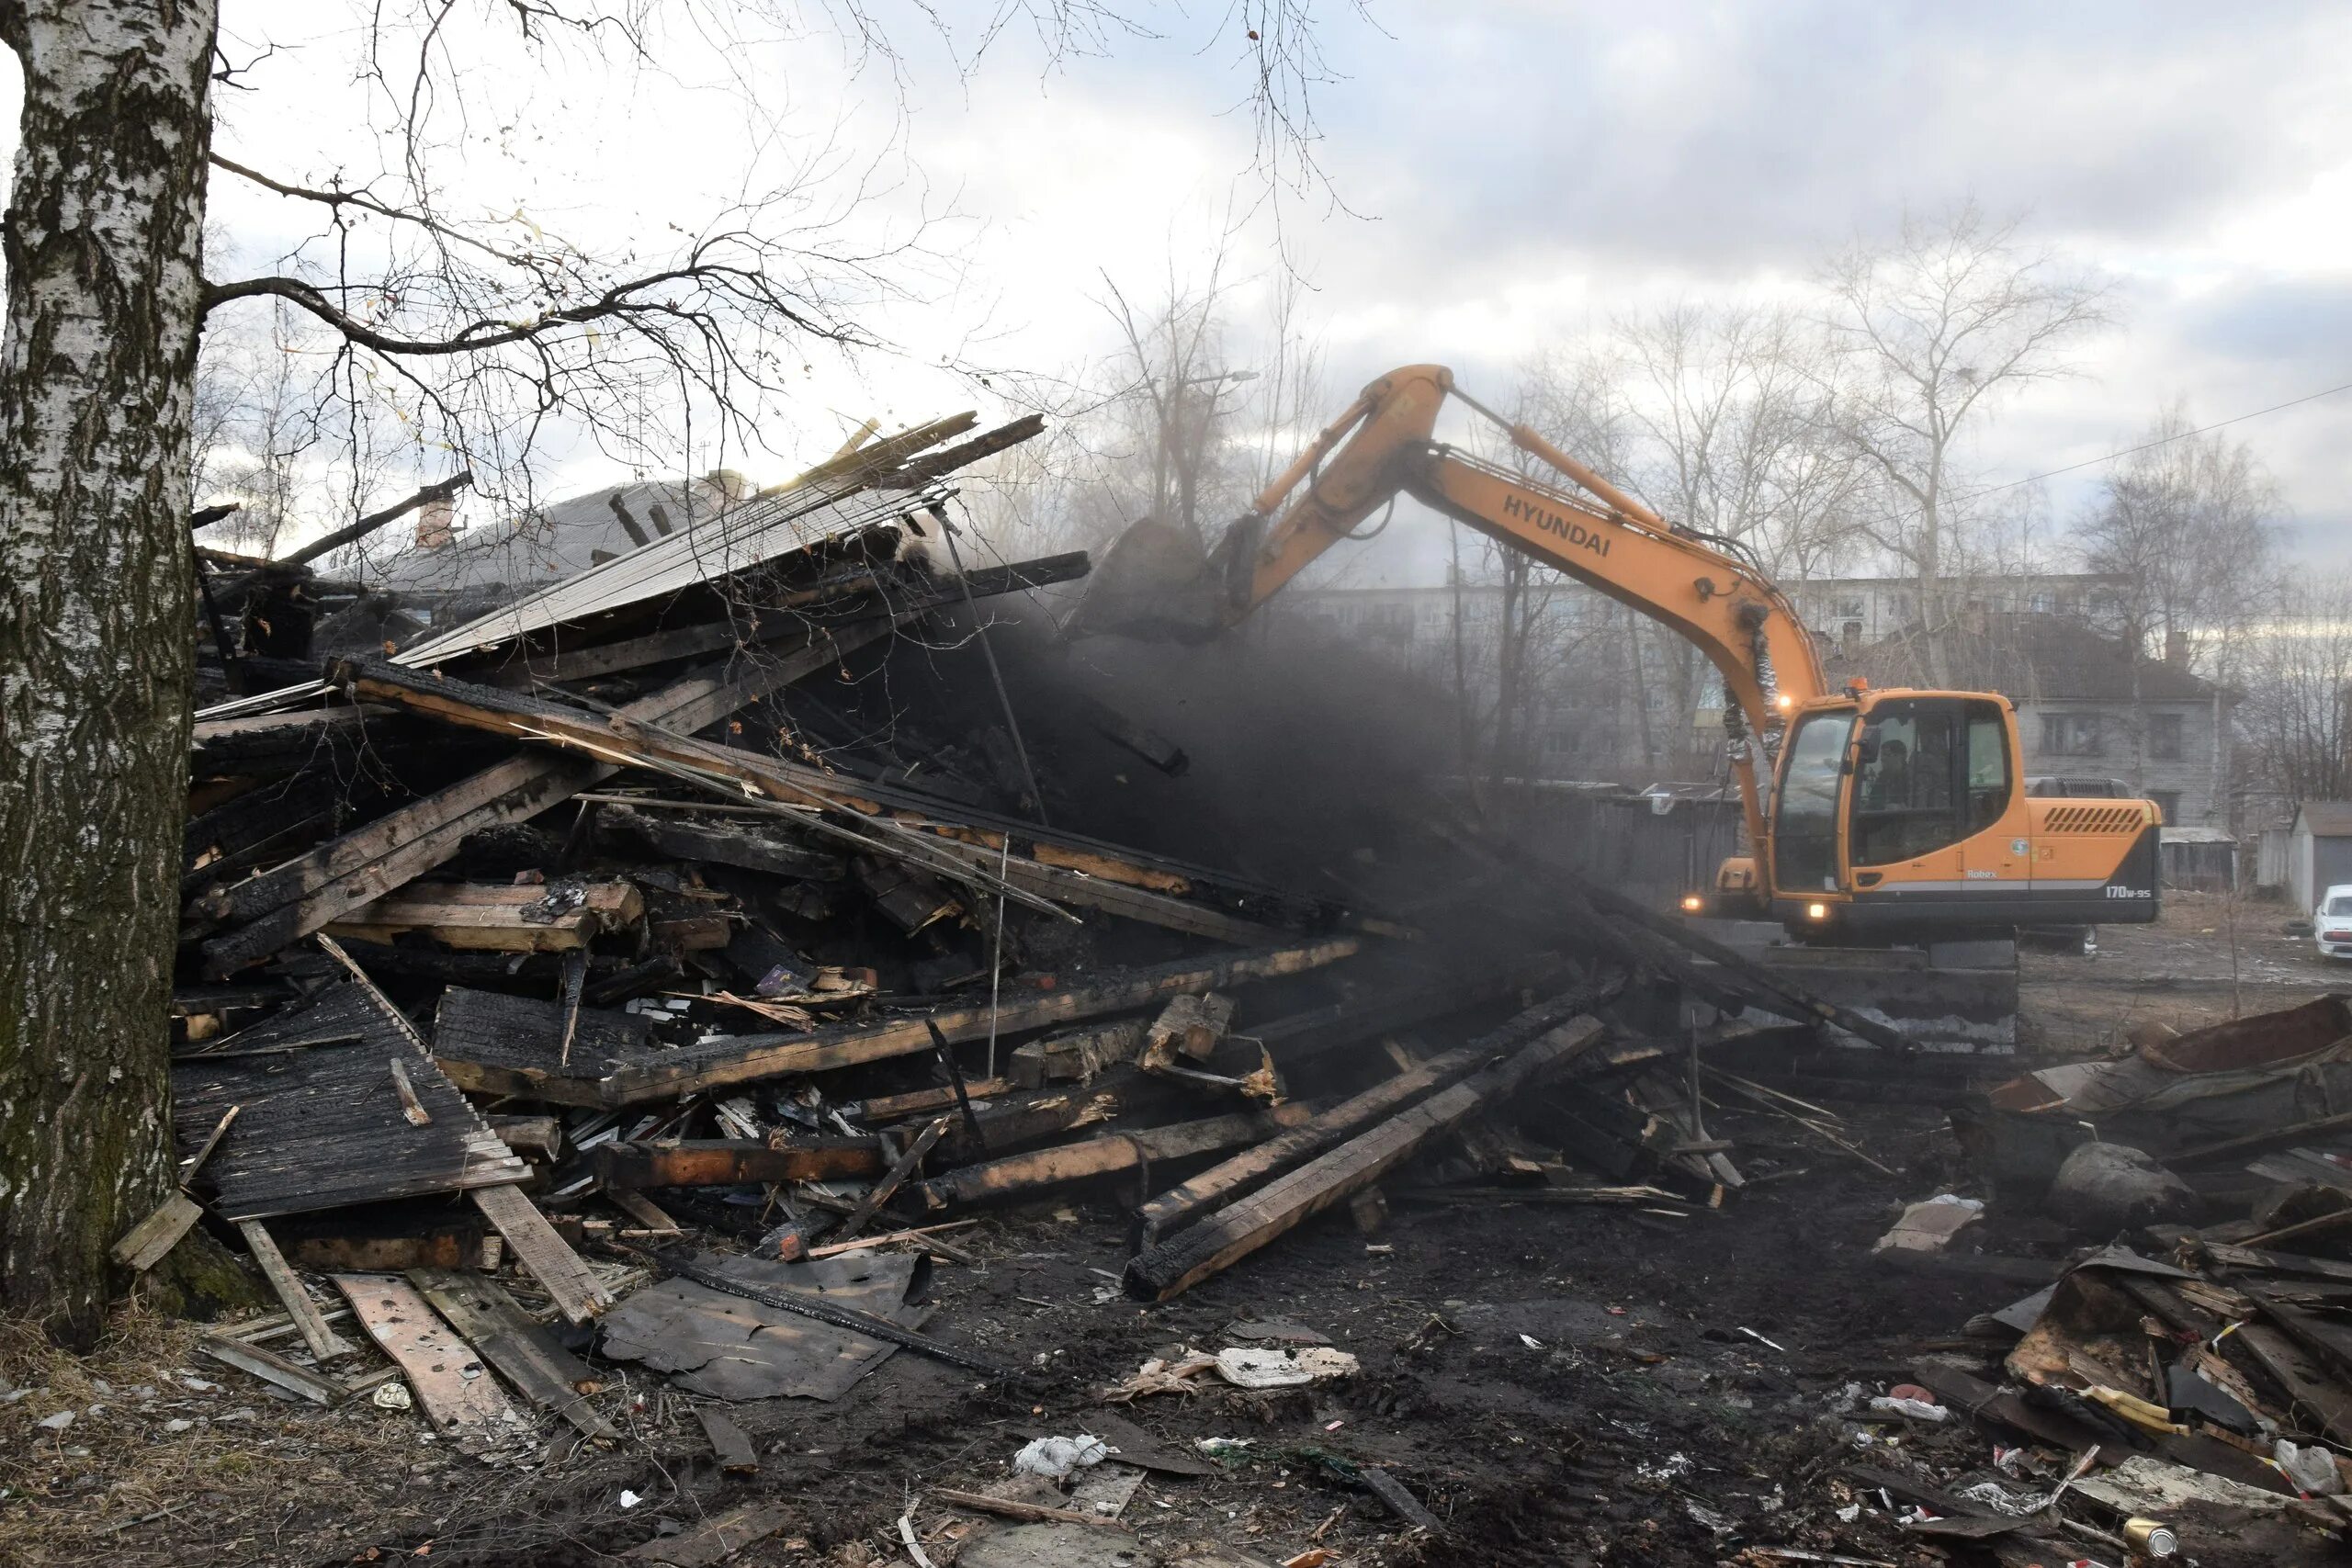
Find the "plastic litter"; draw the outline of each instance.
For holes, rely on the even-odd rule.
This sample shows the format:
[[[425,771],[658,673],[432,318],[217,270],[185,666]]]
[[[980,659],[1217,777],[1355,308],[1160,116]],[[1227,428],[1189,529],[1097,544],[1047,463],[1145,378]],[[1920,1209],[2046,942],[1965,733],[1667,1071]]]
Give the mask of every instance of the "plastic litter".
[[[1872,1411],[1901,1415],[1913,1419],[1929,1422],[1942,1422],[1949,1419],[1949,1412],[1945,1407],[1911,1398],[1880,1396],[1871,1399],[1870,1407]]]
[[[1056,1436],[1035,1439],[1019,1450],[1012,1463],[1016,1473],[1034,1474],[1058,1481],[1066,1478],[1077,1469],[1096,1465],[1114,1451],[1102,1439],[1083,1434],[1074,1438]]]
[[[2314,1495],[2335,1495],[2343,1490],[2343,1483],[2333,1455],[2328,1450],[2315,1445],[2299,1445],[2286,1438],[2278,1438],[2275,1446],[2274,1458],[2288,1478],[2302,1492]]]

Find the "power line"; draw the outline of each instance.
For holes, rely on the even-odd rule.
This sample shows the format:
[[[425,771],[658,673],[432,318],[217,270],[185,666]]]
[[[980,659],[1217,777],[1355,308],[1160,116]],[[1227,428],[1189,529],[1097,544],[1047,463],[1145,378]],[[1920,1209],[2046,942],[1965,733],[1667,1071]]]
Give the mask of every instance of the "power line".
[[[2111,461],[2352,389],[2352,381],[2273,405],[2105,455],[1969,493],[1961,500],[1971,500]]]

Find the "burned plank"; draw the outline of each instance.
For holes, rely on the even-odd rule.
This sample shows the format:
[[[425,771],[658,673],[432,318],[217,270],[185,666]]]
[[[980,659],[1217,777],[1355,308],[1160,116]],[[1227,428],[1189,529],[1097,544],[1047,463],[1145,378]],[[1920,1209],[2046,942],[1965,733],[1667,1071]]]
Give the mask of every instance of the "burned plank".
[[[759,1468],[758,1457],[750,1438],[743,1429],[711,1405],[698,1404],[693,1408],[721,1470],[730,1473],[755,1474]]]
[[[1166,1300],[1253,1252],[1313,1215],[1374,1182],[1423,1145],[1487,1105],[1522,1089],[1571,1060],[1602,1038],[1601,1025],[1590,1017],[1578,1017],[1550,1030],[1504,1060],[1372,1127],[1257,1192],[1200,1221],[1172,1240],[1149,1247],[1129,1261],[1125,1276],[1130,1292],[1147,1300]]]
[[[856,1206],[843,1219],[836,1233],[839,1239],[854,1238],[910,1175],[919,1169],[922,1162],[950,1124],[945,1118],[934,1119],[916,1134],[881,1179],[859,1200]]]
[[[588,1397],[604,1387],[599,1375],[560,1346],[544,1327],[523,1313],[494,1279],[432,1268],[407,1270],[407,1278],[419,1292],[509,1384],[537,1406],[555,1412],[589,1438],[617,1438],[617,1431],[594,1407]]]
[[[986,1002],[881,1024],[840,1026],[798,1035],[761,1035],[687,1047],[624,1066],[603,1078],[597,1088],[603,1104],[627,1105],[791,1073],[826,1070],[930,1050],[933,1025],[952,1043],[987,1037],[992,1024],[1002,1034],[1142,1006],[1180,991],[1225,987],[1315,969],[1359,952],[1362,939],[1332,936],[1287,947],[1218,957],[1180,960],[1087,985],[1003,1001],[993,1010]]]
[[[2265,1324],[2241,1325],[2234,1337],[2290,1398],[2294,1406],[2309,1414],[2337,1443],[2352,1443],[2352,1394],[2279,1329]]]
[[[778,1147],[758,1140],[717,1139],[605,1144],[594,1149],[591,1160],[601,1182],[615,1188],[708,1187],[871,1178],[884,1173],[885,1162],[881,1145],[874,1138],[811,1137]]]
[[[607,806],[600,815],[598,831],[632,841],[671,859],[719,864],[780,877],[832,881],[846,874],[842,856],[814,849],[784,835],[743,826],[718,826],[665,813]]]
[[[791,1522],[795,1510],[782,1505],[752,1503],[734,1507],[682,1534],[658,1537],[621,1554],[631,1560],[669,1565],[673,1568],[710,1568],[728,1560],[744,1548],[773,1535]]]
[[[560,1104],[596,1105],[594,1082],[630,1063],[654,1056],[648,1021],[639,1015],[582,1006],[574,1023],[570,1062],[562,1061],[558,1038],[564,1024],[564,1009],[559,1002],[453,986],[443,992],[435,1015],[434,1058],[445,1073],[461,1088],[476,1094],[503,1094],[546,1099]]]
[[[1493,1050],[1475,1045],[1453,1051],[1383,1082],[1153,1198],[1139,1210],[1140,1235],[1148,1242],[1177,1229],[1196,1215],[1338,1145],[1364,1128],[1468,1074],[1495,1055]]]
[[[1015,1086],[1034,1089],[1053,1082],[1087,1081],[1108,1067],[1131,1060],[1139,1053],[1148,1025],[1143,1020],[1125,1020],[1084,1027],[1023,1043],[1010,1056],[1006,1075]]]
[[[943,1085],[933,1088],[871,1098],[844,1106],[844,1113],[853,1121],[870,1126],[878,1126],[956,1107],[960,1100],[955,1085]],[[1013,1086],[1001,1077],[969,1081],[965,1087],[965,1093],[976,1104],[1008,1092]]]
[[[1107,704],[1084,694],[1073,692],[1064,697],[1073,715],[1081,722],[1170,777],[1182,776],[1190,767],[1190,759],[1180,746]]]
[[[181,1149],[193,1150],[208,1140],[231,1105],[241,1108],[199,1178],[216,1190],[219,1213],[234,1222],[526,1180],[530,1169],[498,1140],[454,1084],[435,1068],[374,999],[355,985],[334,988],[309,1012],[271,1021],[268,1038],[290,1042],[316,1031],[342,1033],[346,1042],[225,1056],[180,1056],[173,1066],[175,1134]],[[405,1061],[417,1101],[431,1117],[428,1125],[413,1126],[386,1064],[396,1055]]]
[[[1144,1204],[1138,1214],[1140,1232],[1147,1241],[1177,1229],[1204,1212],[1333,1148],[1365,1127],[1462,1078],[1481,1065],[1566,1022],[1592,1004],[1593,992],[1579,990],[1531,1007],[1467,1045],[1419,1065],[1325,1111],[1306,1122],[1198,1175]],[[1274,1030],[1260,1030],[1259,1039]]]
[[[1073,1183],[1144,1168],[1154,1162],[1189,1157],[1261,1140],[1303,1122],[1313,1112],[1304,1102],[1295,1102],[1267,1111],[1239,1112],[1163,1126],[1113,1132],[1090,1139],[964,1167],[919,1184],[914,1190],[928,1206],[935,1209],[1030,1195]]]

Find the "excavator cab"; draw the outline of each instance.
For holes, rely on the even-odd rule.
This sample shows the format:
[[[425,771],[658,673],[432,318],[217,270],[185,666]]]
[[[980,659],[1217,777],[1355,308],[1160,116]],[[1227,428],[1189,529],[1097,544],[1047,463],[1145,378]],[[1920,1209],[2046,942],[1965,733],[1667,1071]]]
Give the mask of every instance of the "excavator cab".
[[[1805,705],[1793,715],[1780,750],[1770,819],[1770,912],[1793,933],[1811,941],[1871,942],[2009,931],[2020,927],[2151,922],[2158,917],[2158,814],[2149,802],[2120,799],[2085,804],[2026,795],[2014,710],[1998,694],[1870,689],[1858,682],[1842,696]]]

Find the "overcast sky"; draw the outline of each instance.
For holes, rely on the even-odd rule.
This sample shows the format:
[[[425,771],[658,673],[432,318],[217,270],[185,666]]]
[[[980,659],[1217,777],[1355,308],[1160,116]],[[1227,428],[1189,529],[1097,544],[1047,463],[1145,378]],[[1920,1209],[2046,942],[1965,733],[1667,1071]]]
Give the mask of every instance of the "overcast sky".
[[[1315,87],[1319,163],[1351,213],[1311,194],[1281,204],[1285,252],[1314,283],[1336,407],[1384,367],[1438,359],[1500,395],[1530,353],[1660,299],[1799,290],[1826,248],[1963,197],[2029,213],[2032,234],[2115,278],[2124,323],[2078,349],[2082,376],[2008,404],[1968,459],[1987,482],[2021,478],[2130,445],[2165,400],[2183,397],[2199,422],[2224,419],[2352,380],[2352,7],[2324,4],[1901,5],[1871,0],[1717,6],[1373,0],[1368,21],[1333,4],[1318,35],[1333,80]],[[1264,183],[1254,175],[1243,48],[1217,6],[1144,15],[1165,37],[1110,37],[1107,54],[1047,62],[1018,25],[961,73],[993,6],[946,4],[944,39],[906,6],[882,6],[902,59],[856,62],[828,29],[743,28],[721,46],[674,17],[650,67],[598,61],[576,46],[536,66],[494,41],[464,45],[465,121],[438,166],[463,201],[603,242],[696,222],[725,194],[802,168],[820,206],[841,205],[854,178],[883,193],[853,220],[856,233],[910,235],[918,208],[935,217],[903,276],[914,299],[875,302],[864,314],[898,352],[811,360],[804,397],[776,415],[779,449],[815,453],[866,412],[902,422],[989,400],[944,361],[1057,373],[1113,346],[1098,299],[1104,271],[1138,292],[1196,271],[1238,210],[1239,270],[1263,286],[1277,265]],[[334,0],[223,0],[230,54],[278,44],[222,101],[221,148],[288,179],[374,167],[388,107],[351,70],[357,7]],[[2278,477],[2301,547],[2334,561],[2352,557],[2352,392],[2237,425]],[[297,213],[222,180],[215,210],[252,259],[293,237]],[[2097,469],[2050,482],[2060,516],[2082,503]],[[563,474],[581,486],[618,476],[583,452]]]

